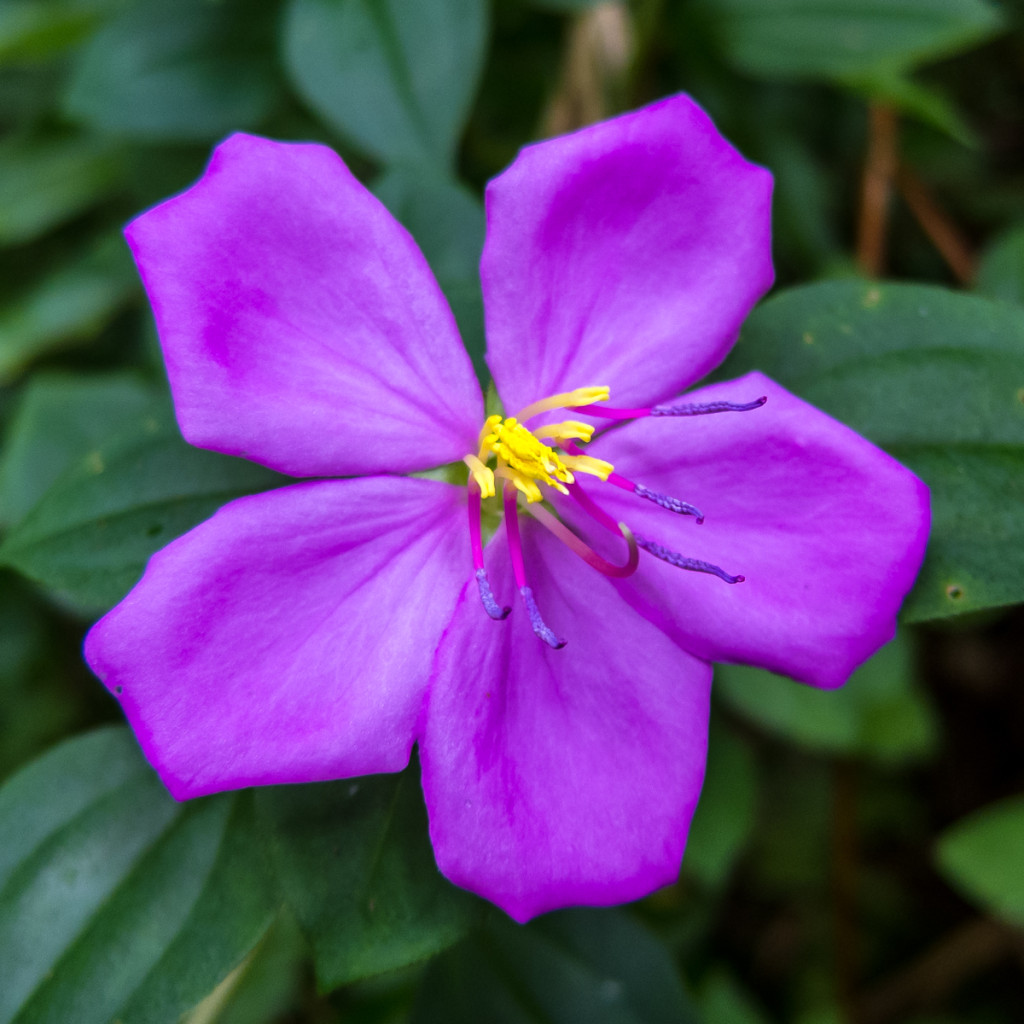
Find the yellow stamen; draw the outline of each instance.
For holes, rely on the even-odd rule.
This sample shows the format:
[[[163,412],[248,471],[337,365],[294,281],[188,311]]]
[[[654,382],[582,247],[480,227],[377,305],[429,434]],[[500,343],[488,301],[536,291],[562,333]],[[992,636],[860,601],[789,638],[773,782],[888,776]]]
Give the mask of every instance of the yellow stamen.
[[[588,443],[592,437],[594,429],[592,425],[578,421],[569,420],[563,422],[541,426],[531,431],[537,439],[558,441],[567,440],[580,440]]]
[[[518,471],[507,466],[498,465],[494,473],[496,477],[509,480],[526,498],[529,503],[536,503],[543,501],[543,495],[535,481]],[[557,487],[564,493],[568,493],[561,485],[556,483]]]
[[[568,495],[567,485],[575,482],[574,471],[587,473],[606,480],[613,471],[612,464],[588,456],[564,454],[543,442],[564,442],[590,440],[595,429],[589,424],[574,419],[546,425],[531,431],[516,416],[507,418],[494,414],[486,418],[478,437],[478,454],[467,454],[463,460],[468,468],[471,481],[479,488],[482,499],[495,496],[495,476],[509,481],[525,496],[528,503],[541,503],[545,497],[541,484]],[[593,387],[566,392],[532,404],[524,410],[524,417],[562,407],[591,404],[609,398],[609,388]],[[487,465],[493,456],[497,465],[492,469]]]
[[[516,419],[520,421],[524,421],[541,413],[562,408],[570,408],[589,405],[602,401],[607,401],[610,395],[610,388],[603,386],[579,388],[569,392],[560,393],[530,404],[517,414]]]
[[[470,475],[480,489],[482,499],[490,498],[495,496],[494,477],[494,472],[478,458],[471,454],[467,454],[463,460],[470,470]]]
[[[614,466],[609,462],[585,455],[577,456],[562,456],[562,461],[569,469],[599,477],[602,481],[606,481],[614,470]]]
[[[528,480],[537,480],[561,490],[561,484],[574,482],[572,474],[565,465],[561,456],[552,448],[546,445],[514,418],[508,418],[494,425],[492,431],[484,436],[481,448],[481,455],[493,453],[510,468],[518,471]]]

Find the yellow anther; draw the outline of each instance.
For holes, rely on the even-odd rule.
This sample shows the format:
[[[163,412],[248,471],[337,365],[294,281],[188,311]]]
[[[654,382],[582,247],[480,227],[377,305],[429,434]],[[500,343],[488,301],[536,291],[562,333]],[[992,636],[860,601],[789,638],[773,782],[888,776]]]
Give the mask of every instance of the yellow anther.
[[[560,393],[530,404],[518,413],[516,419],[523,421],[547,411],[563,408],[570,408],[589,405],[599,402],[608,400],[610,396],[610,388],[605,386],[594,386],[590,387],[579,388],[569,392]]]
[[[483,499],[495,497],[494,472],[478,458],[471,454],[467,454],[463,460],[469,469],[471,478],[475,481],[481,493]]]
[[[565,455],[562,459],[565,465],[572,470],[596,476],[605,482],[614,470],[614,466],[609,462],[589,456],[573,456]]]
[[[592,386],[556,395],[527,407],[519,417],[504,418],[496,414],[487,417],[479,433],[477,455],[467,454],[463,460],[483,498],[494,497],[496,477],[508,480],[533,504],[545,500],[540,485],[546,485],[564,494],[570,494],[566,485],[574,483],[574,471],[584,472],[606,480],[613,470],[612,464],[588,456],[563,454],[544,442],[590,441],[594,431],[590,424],[574,420],[540,426],[534,432],[522,424],[521,418],[562,407],[591,404],[609,398],[609,388]],[[493,456],[497,463],[493,470],[487,464]]]
[[[487,417],[478,435],[479,458],[483,460],[492,449],[488,445],[496,439],[494,432],[497,425],[501,423],[502,419],[500,415],[495,414]]]
[[[563,422],[541,426],[532,431],[533,435],[539,439],[545,439],[558,441],[565,440],[580,440],[587,443],[591,440],[594,430],[592,425],[578,421],[569,420]]]
[[[551,486],[573,482],[573,477],[560,456],[554,449],[546,445],[514,418],[509,418],[495,425],[493,432],[486,436],[482,447],[486,447],[511,468],[517,470],[526,478],[540,481]]]
[[[509,480],[526,498],[529,503],[537,503],[543,501],[543,495],[537,483],[522,473],[507,466],[499,466],[495,471],[495,476],[501,478]],[[558,487],[563,493],[568,493],[562,485],[555,482],[554,486]]]

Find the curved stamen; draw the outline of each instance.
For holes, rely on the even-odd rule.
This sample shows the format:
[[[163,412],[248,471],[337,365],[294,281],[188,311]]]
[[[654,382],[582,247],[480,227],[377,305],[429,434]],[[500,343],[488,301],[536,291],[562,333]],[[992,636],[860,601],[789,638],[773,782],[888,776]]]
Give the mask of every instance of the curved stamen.
[[[623,523],[616,524],[628,546],[628,555],[626,563],[621,566],[614,565],[599,555],[577,535],[545,508],[539,504],[525,508],[528,512],[590,566],[610,577],[624,578],[633,574],[639,565],[639,554],[636,542],[630,529]]]
[[[668,405],[664,404],[646,408],[616,408],[592,405],[584,406],[569,406],[570,411],[594,417],[615,420],[629,420],[643,418],[649,416],[689,416],[710,414],[729,411],[742,412],[758,408],[766,403],[768,396],[762,396],[752,402],[744,403],[734,403],[723,401],[701,404]]]
[[[610,394],[610,388],[603,386],[578,388],[570,392],[560,393],[530,404],[523,408],[515,417],[520,423],[541,413],[564,408],[590,407],[597,402],[607,401]]]
[[[638,546],[658,558],[674,566],[685,570],[712,574],[730,584],[745,582],[745,577],[741,575],[732,576],[716,565],[700,560],[689,558],[662,546],[639,535],[635,535],[635,539]]]
[[[557,650],[562,648],[566,645],[566,641],[559,638],[544,622],[537,607],[531,588],[523,585],[520,590],[534,633],[552,648]]]
[[[484,565],[482,536],[481,531],[481,490],[476,478],[471,476],[468,485],[468,506],[471,549],[476,578],[482,603],[486,612],[492,619],[502,620],[510,614],[511,608],[498,605],[489,583]]]
[[[544,622],[539,612],[531,589],[527,583],[518,523],[518,507],[516,487],[507,483],[503,486],[503,496],[506,531],[515,580],[526,607],[533,631],[538,637],[554,649],[560,649],[566,645]]]
[[[632,490],[639,497],[652,501],[660,507],[672,512],[683,515],[694,516],[698,526],[704,523],[704,515],[696,506],[677,498],[654,491],[641,484],[637,483]]]
[[[493,619],[499,621],[506,619],[511,611],[511,607],[499,605],[494,596],[489,583],[485,569],[480,566],[475,572],[480,598],[486,613]]]
[[[740,412],[749,411],[763,406],[767,401],[767,396],[762,396],[753,401],[746,403],[733,403],[725,401],[719,401],[703,404],[663,405],[653,406],[650,411],[650,416],[686,416],[703,415],[724,412]]]
[[[705,518],[700,509],[693,505],[680,499],[654,491],[641,484],[634,482],[612,470],[603,478],[607,482],[653,502],[661,507],[678,514],[694,516],[698,525],[703,524]],[[565,450],[573,455],[582,455],[582,451],[574,443],[567,442],[563,444]],[[602,464],[606,466],[611,466],[610,462]]]
[[[578,483],[569,484],[569,491],[571,495],[583,509],[601,525],[613,532],[619,532],[621,524],[617,523],[613,518],[598,505],[594,501]]]

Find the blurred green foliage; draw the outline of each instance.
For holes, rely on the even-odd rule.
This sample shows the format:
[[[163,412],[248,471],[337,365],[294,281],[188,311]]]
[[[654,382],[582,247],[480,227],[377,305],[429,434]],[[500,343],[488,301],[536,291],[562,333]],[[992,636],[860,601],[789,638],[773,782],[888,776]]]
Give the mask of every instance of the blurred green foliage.
[[[1022,1005],[1024,690],[1024,85],[1024,5],[980,0],[398,0],[4,0],[0,23],[0,776],[0,1022],[366,1022],[833,1022],[1016,1022]],[[132,586],[149,555],[236,495],[279,485],[269,470],[186,446],[174,427],[152,325],[119,229],[142,208],[190,185],[221,137],[237,130],[330,143],[418,240],[446,293],[481,377],[485,340],[476,267],[484,236],[482,188],[529,141],[682,89],[693,93],[742,151],[774,171],[777,292],[754,313],[722,374],[760,368],[911,465],[933,488],[934,540],[899,634],[838,693],[815,693],[759,671],[727,665],[719,672],[707,780],[680,881],[633,908],[556,913],[521,928],[447,884],[433,869],[414,768],[400,776],[174,803],[159,786],[77,651],[85,625]],[[872,174],[883,188],[879,205],[863,186]]]

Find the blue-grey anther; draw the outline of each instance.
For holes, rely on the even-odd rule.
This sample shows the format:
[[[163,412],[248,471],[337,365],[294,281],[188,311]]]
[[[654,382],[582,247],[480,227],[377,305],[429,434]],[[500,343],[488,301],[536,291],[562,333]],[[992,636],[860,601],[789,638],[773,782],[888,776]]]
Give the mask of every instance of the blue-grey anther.
[[[475,573],[481,600],[485,610],[490,617],[495,620],[503,620],[510,614],[511,608],[501,606],[497,603],[490,586],[485,569],[479,568]]]
[[[533,630],[536,636],[556,650],[565,647],[566,641],[559,639],[556,635],[544,622],[537,607],[532,591],[529,586],[523,586],[520,590],[530,621]]]
[[[700,560],[688,558],[678,553],[664,547],[637,534],[633,534],[637,546],[669,564],[681,569],[712,574],[726,582],[732,584],[743,582],[746,578],[742,575],[732,576],[716,565]]]
[[[669,511],[679,514],[694,516],[698,525],[704,523],[704,515],[697,507],[680,499],[654,491],[641,484],[635,484],[634,493],[638,496],[646,499]]]
[[[650,416],[692,416],[731,411],[739,412],[752,410],[763,406],[767,400],[767,396],[762,396],[750,403],[733,403],[725,401],[719,401],[703,404],[661,405],[651,407]]]

